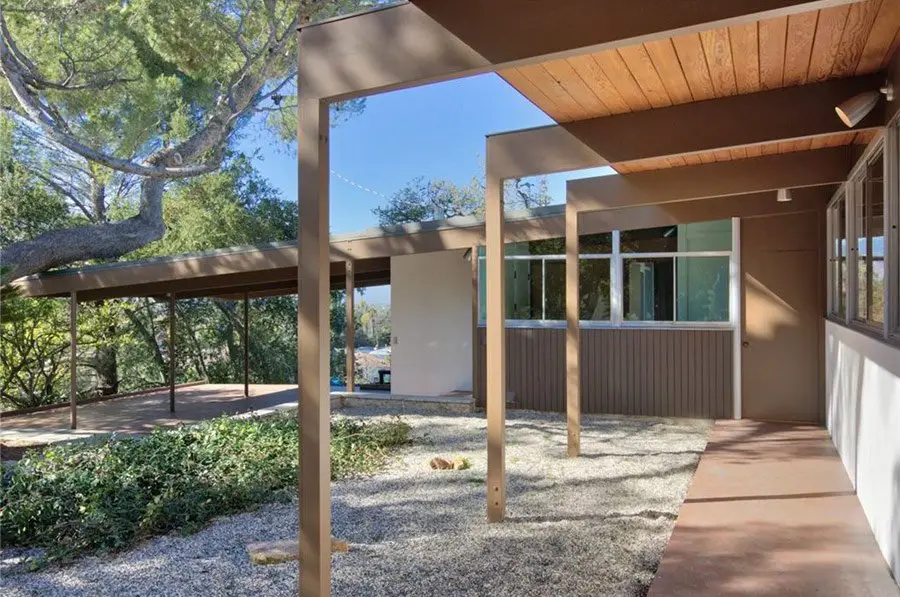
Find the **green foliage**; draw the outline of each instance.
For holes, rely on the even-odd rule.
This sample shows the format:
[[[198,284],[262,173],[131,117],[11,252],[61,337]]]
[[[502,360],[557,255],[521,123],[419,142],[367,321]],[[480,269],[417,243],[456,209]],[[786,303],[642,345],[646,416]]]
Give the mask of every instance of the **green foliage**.
[[[3,476],[0,500],[0,530],[6,546],[47,547],[49,560],[67,560],[77,555],[120,550],[148,537],[174,531],[195,532],[214,517],[245,510],[257,504],[289,498],[296,489],[298,427],[296,417],[281,415],[245,420],[223,418],[173,430],[159,430],[137,439],[111,438],[101,442],[60,445],[27,455]],[[376,471],[384,463],[390,449],[408,442],[409,426],[398,419],[388,422],[367,423],[339,417],[332,421],[331,465],[333,479]]]
[[[482,216],[484,211],[484,183],[475,177],[466,185],[460,186],[451,181],[440,179],[426,182],[423,178],[418,177],[409,182],[389,199],[387,205],[374,207],[373,212],[383,226],[396,224],[434,220],[463,216]],[[506,209],[529,209],[548,205],[551,199],[546,176],[529,179],[511,179],[504,182],[504,203]]]

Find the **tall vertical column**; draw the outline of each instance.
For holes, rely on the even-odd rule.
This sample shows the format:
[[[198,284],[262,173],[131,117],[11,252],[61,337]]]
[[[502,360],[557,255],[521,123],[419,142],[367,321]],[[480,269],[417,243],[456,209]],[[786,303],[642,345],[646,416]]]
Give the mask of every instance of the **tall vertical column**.
[[[354,314],[355,302],[355,289],[354,268],[352,260],[348,258],[345,263],[346,302],[345,300],[346,312],[346,325],[345,329],[346,349],[346,389],[349,393],[354,391],[355,369],[355,318]]]
[[[565,247],[566,251],[565,270],[566,336],[566,400],[567,422],[567,453],[570,458],[578,457],[580,450],[580,339],[579,294],[579,262],[578,213],[574,207],[567,204],[565,211]]]
[[[507,389],[505,317],[504,224],[504,214],[502,180],[494,174],[488,157],[485,195],[486,295],[486,399],[488,446],[488,504],[487,513],[489,522],[503,521],[505,514],[505,413]]]
[[[70,292],[70,380],[70,429],[77,429],[77,322],[78,304],[76,291]]]
[[[329,120],[328,103],[317,98],[304,97],[301,82],[298,110],[298,221],[298,362],[300,443],[299,496],[299,535],[300,557],[299,590],[301,597],[321,597],[330,595],[331,530],[330,476],[329,297],[329,147],[328,136]]]
[[[249,329],[249,294],[245,292],[243,298],[243,368],[244,390],[244,396],[249,398],[249,338],[250,334]]]
[[[479,346],[478,329],[479,317],[478,308],[479,304],[478,287],[478,245],[473,245],[470,251],[471,265],[471,331],[472,337],[471,341],[472,347],[472,385],[473,401],[476,405],[480,403],[478,376],[478,364]]]
[[[168,316],[169,330],[169,405],[170,413],[175,413],[175,393],[176,371],[176,298],[175,293],[170,293],[169,298]]]

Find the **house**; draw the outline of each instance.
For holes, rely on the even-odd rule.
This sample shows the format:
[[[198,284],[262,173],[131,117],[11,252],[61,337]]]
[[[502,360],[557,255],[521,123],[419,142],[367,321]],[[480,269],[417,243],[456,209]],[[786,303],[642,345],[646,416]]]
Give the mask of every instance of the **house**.
[[[300,406],[303,435],[301,474],[301,595],[328,595],[330,507],[328,463],[327,299],[332,284],[391,279],[394,311],[393,383],[397,391],[440,392],[472,383],[488,415],[487,518],[500,522],[505,516],[504,421],[508,389],[519,407],[566,411],[570,457],[579,457],[579,414],[593,412],[817,422],[827,426],[888,565],[900,576],[900,237],[900,103],[893,94],[900,85],[900,4],[891,0],[753,0],[744,2],[540,0],[414,0],[301,28],[299,39],[299,249],[286,245],[172,261],[93,272],[41,276],[23,283],[34,294],[59,295],[75,291],[85,301],[122,292],[197,294],[294,291],[299,277]],[[557,121],[557,126],[492,135],[486,139],[486,222],[439,222],[328,241],[328,107],[330,102],[486,72],[496,72]],[[574,170],[609,164],[619,175],[569,181],[565,207],[526,214],[503,214],[503,179]],[[414,376],[427,371],[429,386]]]

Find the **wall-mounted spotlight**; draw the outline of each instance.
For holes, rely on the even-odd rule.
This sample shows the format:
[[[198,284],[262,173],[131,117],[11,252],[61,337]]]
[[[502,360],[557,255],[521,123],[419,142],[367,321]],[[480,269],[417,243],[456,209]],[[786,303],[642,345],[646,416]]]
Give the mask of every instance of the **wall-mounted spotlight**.
[[[847,127],[852,128],[862,120],[877,104],[881,94],[886,96],[887,101],[893,101],[893,88],[889,83],[877,90],[868,91],[857,94],[835,107],[836,113]]]
[[[791,190],[787,188],[782,188],[777,190],[777,194],[776,198],[778,202],[786,203],[787,202],[791,202],[793,198]]]

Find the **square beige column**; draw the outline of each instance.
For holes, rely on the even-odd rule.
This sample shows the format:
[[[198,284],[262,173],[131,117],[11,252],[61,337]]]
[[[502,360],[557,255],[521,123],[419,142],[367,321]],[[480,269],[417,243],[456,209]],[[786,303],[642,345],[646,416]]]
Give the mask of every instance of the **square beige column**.
[[[355,388],[354,382],[355,378],[355,321],[354,317],[355,295],[354,265],[352,260],[348,259],[345,263],[345,274],[346,296],[345,304],[346,310],[345,336],[346,344],[346,391],[353,392]]]
[[[574,207],[567,205],[565,211],[565,247],[566,251],[565,270],[566,336],[566,401],[567,423],[567,453],[570,458],[578,457],[580,450],[580,345],[579,266],[578,213]]]
[[[70,429],[77,429],[77,320],[78,304],[76,291],[71,291],[70,296],[70,382]]]
[[[331,550],[331,511],[330,488],[329,303],[330,270],[329,265],[329,120],[328,103],[318,98],[304,97],[301,85],[298,109],[298,292],[298,356],[300,459],[298,491],[299,497],[299,545],[300,549],[299,590],[300,597],[323,597],[330,594]]]
[[[249,325],[249,294],[245,292],[243,298],[243,369],[244,391],[244,396],[249,398],[249,338],[250,334]]]
[[[488,159],[485,195],[486,295],[486,400],[488,447],[487,497],[488,503],[487,513],[489,522],[503,521],[505,514],[505,413],[507,389],[505,315],[504,213],[502,180],[493,173]]]
[[[470,251],[471,273],[471,302],[472,366],[472,396],[474,404],[479,404],[478,369],[479,341],[478,334],[479,313],[478,310],[479,305],[478,286],[478,245],[473,245]]]
[[[169,298],[168,312],[169,334],[169,405],[170,413],[175,413],[175,396],[176,374],[176,297],[174,293],[170,293]]]

